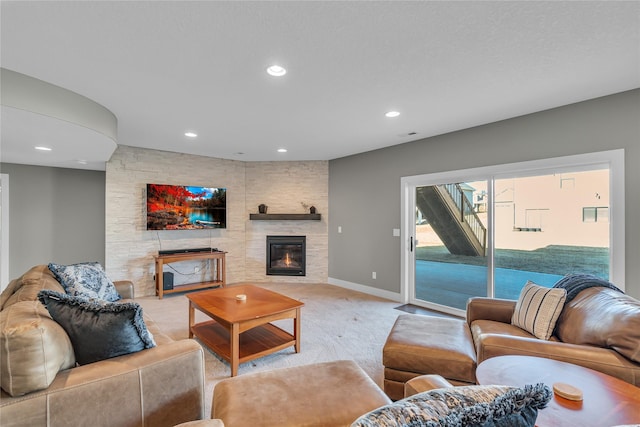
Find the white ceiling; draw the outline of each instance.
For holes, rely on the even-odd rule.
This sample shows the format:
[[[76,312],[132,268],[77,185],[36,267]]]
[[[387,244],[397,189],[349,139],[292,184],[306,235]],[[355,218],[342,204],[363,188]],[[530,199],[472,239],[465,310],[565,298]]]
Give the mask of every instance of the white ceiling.
[[[327,160],[389,146],[640,87],[640,2],[636,1],[439,1],[260,1],[144,1],[1,1],[1,66],[74,91],[106,107],[118,117],[118,144],[247,161],[272,160]],[[33,154],[33,144],[11,132],[2,132],[2,162],[104,169],[104,163],[78,165],[74,159],[91,157],[91,144],[60,144],[53,152],[69,161],[47,163],[47,156]],[[274,62],[288,69],[286,77],[272,78],[264,70]],[[389,109],[402,112],[392,120],[383,115]],[[18,120],[3,116],[3,130]],[[200,134],[193,141],[183,135],[188,129]],[[289,149],[283,154],[275,151],[282,147]],[[77,132],[62,139],[78,138]]]

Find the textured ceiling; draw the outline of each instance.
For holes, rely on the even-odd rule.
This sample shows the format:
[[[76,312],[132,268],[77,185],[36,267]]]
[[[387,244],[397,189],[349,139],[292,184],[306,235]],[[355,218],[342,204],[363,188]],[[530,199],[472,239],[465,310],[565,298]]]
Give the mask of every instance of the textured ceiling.
[[[268,160],[327,160],[419,139],[640,87],[640,2],[512,1],[275,2],[169,1],[159,2],[1,1],[1,66],[74,91],[106,107],[118,117],[118,144],[247,161]],[[34,156],[32,145],[3,131],[2,162],[47,164],[46,156]],[[72,164],[92,145],[82,143],[59,149],[70,158],[65,167],[105,168],[100,162],[87,166]],[[272,78],[264,69],[274,61],[288,68],[284,78]],[[383,116],[391,109],[402,112],[395,120]],[[189,129],[200,135],[192,141],[182,135]],[[289,150],[283,154],[275,151],[282,146]]]

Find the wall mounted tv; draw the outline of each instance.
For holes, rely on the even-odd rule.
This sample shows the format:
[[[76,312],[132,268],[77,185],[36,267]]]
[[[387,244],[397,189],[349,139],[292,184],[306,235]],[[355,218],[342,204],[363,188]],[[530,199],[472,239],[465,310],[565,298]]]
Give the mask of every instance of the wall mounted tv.
[[[174,230],[197,229],[226,229],[226,188],[153,184],[147,184],[146,193],[147,230]]]

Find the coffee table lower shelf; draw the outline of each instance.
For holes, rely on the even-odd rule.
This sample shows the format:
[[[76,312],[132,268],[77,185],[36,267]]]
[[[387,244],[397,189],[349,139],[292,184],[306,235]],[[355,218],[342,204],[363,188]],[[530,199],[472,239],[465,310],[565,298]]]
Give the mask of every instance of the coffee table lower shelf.
[[[243,363],[281,350],[290,346],[295,346],[296,342],[295,337],[291,334],[272,324],[268,323],[253,328],[239,334],[239,363]],[[192,328],[193,334],[201,340],[208,348],[231,364],[231,339],[230,332],[216,321],[208,321],[196,324]]]

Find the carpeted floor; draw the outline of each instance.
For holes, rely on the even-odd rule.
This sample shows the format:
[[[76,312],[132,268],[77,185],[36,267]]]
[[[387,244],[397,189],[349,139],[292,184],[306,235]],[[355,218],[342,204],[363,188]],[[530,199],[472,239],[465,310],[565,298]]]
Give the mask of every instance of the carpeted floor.
[[[306,303],[301,314],[301,352],[296,354],[293,347],[240,365],[239,375],[284,367],[304,365],[319,362],[346,359],[354,360],[381,388],[383,379],[382,348],[397,316],[404,313],[395,309],[399,303],[327,284],[297,284],[272,283],[258,285]],[[156,297],[137,298],[145,313],[155,320],[162,331],[174,339],[188,338],[188,301],[184,294],[167,295],[161,300]],[[210,416],[210,411],[213,388],[217,382],[230,376],[230,366],[205,347],[206,393],[206,415]],[[290,332],[293,326],[292,320],[276,321],[277,325]],[[196,311],[196,322],[210,320],[204,315]]]

